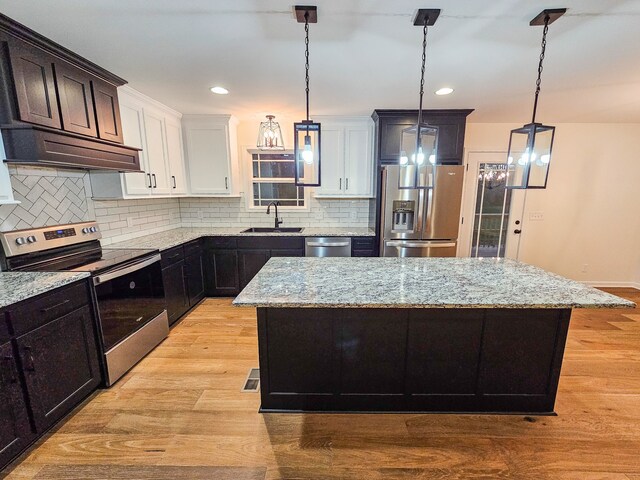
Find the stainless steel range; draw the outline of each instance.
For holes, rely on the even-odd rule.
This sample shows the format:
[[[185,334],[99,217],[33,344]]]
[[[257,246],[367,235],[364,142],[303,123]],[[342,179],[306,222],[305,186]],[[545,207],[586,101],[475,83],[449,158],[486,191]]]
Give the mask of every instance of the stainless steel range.
[[[6,232],[0,233],[1,252],[0,261],[3,271],[83,271],[91,273],[95,294],[107,382],[108,387],[114,383],[167,336],[169,329],[159,251],[143,249],[116,249],[102,248],[100,243],[101,233],[96,222],[80,223]]]

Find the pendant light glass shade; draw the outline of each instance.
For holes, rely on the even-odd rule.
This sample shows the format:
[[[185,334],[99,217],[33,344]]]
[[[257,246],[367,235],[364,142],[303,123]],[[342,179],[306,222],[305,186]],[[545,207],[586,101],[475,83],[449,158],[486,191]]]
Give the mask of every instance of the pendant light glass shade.
[[[541,78],[546,50],[549,25],[559,18],[567,11],[564,7],[556,9],[545,9],[530,22],[530,26],[543,26],[543,31],[534,99],[532,118],[531,122],[511,131],[507,159],[507,177],[506,188],[515,189],[546,189],[555,131],[555,127],[546,125],[536,122],[536,116],[539,97],[541,89]]]
[[[309,121],[302,121],[304,122],[294,123],[294,144],[295,166],[295,184],[298,186],[320,186],[320,171],[321,143],[321,127],[320,123]]]
[[[267,150],[284,150],[284,143],[280,126],[278,122],[274,121],[275,116],[271,115],[265,117],[269,120],[260,123],[259,131],[257,141],[257,148]]]
[[[518,189],[542,189],[546,188],[555,131],[555,127],[543,125],[539,123],[531,123],[511,131],[507,161],[507,188]]]
[[[399,161],[399,165],[405,170],[399,177],[399,188],[411,189],[418,188],[433,188],[435,175],[435,167],[437,160],[438,128],[427,124],[422,123],[419,129],[420,133],[420,139],[417,138],[418,129],[418,125],[413,126],[403,129],[401,136],[401,149]]]

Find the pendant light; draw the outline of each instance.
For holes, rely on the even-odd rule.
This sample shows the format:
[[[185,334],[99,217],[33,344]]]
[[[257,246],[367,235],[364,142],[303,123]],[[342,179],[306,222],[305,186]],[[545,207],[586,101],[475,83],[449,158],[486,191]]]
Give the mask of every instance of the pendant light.
[[[419,93],[419,104],[417,124],[404,129],[401,134],[401,138],[399,163],[401,167],[398,187],[402,189],[413,189],[417,188],[426,189],[433,188],[435,176],[437,158],[438,128],[423,122],[423,103],[426,61],[427,35],[428,27],[434,25],[440,13],[440,9],[419,9],[414,19],[414,26],[423,26],[421,75]]]
[[[257,144],[257,148],[265,150],[284,150],[284,144],[280,126],[278,122],[274,121],[275,117],[274,115],[266,115],[267,121],[260,123]]]
[[[294,123],[294,147],[295,169],[295,186],[320,187],[320,177],[321,145],[320,141],[321,129],[320,124],[309,119],[309,23],[317,23],[317,6],[294,6],[297,22],[305,24],[305,71],[306,119],[300,122]]]
[[[559,9],[545,9],[530,22],[530,26],[543,26],[543,30],[536,85],[531,123],[511,131],[507,160],[508,173],[507,178],[507,188],[516,189],[542,189],[546,188],[555,131],[555,127],[541,124],[536,122],[536,115],[541,83],[541,77],[547,42],[546,38],[550,24],[559,18],[567,11],[564,7]]]

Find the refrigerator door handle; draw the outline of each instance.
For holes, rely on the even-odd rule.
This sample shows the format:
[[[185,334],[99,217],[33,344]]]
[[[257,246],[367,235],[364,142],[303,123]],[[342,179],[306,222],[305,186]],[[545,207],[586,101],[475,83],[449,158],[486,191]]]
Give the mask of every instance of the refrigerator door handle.
[[[442,248],[447,247],[447,248],[456,246],[456,242],[418,242],[396,241],[387,241],[385,245],[390,247],[413,248]]]

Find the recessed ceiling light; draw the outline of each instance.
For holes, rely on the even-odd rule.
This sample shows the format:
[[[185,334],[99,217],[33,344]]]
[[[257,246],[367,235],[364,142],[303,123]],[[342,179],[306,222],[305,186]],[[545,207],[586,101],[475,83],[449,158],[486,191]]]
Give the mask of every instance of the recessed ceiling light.
[[[436,91],[435,92],[436,95],[447,95],[451,94],[454,90],[453,88],[448,87],[445,87],[441,88]]]
[[[225,95],[229,93],[229,92],[226,88],[218,86],[215,86],[210,89],[212,93],[223,95]]]

